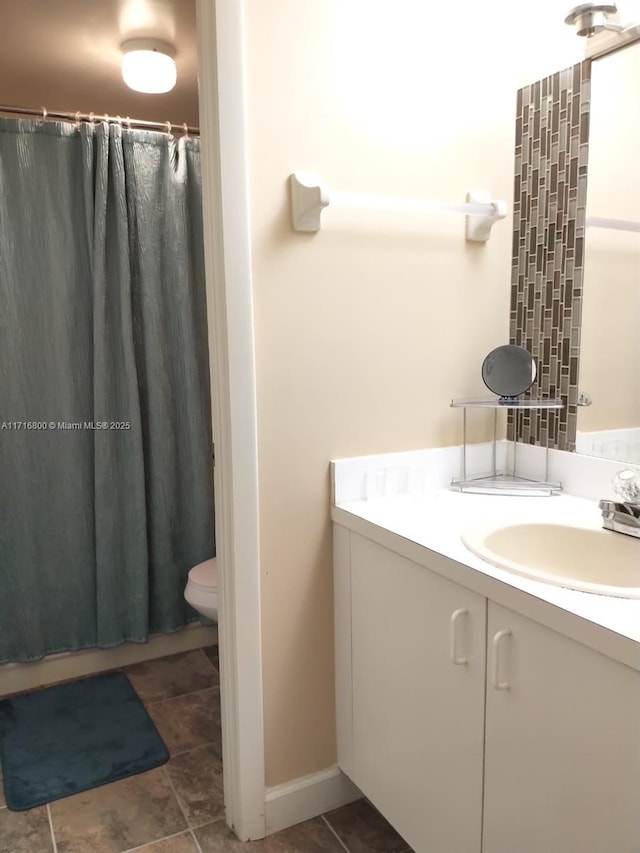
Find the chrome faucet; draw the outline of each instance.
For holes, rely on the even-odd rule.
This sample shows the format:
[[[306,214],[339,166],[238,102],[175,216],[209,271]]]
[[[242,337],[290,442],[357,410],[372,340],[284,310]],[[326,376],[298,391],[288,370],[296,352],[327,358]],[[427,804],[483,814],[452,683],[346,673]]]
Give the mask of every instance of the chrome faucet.
[[[603,527],[606,529],[640,538],[640,472],[628,469],[617,472],[613,480],[613,491],[623,500],[617,501],[604,499],[599,501],[599,507],[602,511]]]

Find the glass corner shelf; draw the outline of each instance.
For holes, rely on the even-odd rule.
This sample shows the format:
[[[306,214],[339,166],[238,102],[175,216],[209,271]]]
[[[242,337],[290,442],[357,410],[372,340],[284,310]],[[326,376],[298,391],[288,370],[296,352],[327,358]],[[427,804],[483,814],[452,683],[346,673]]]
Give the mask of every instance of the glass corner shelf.
[[[562,492],[561,483],[549,481],[549,457],[548,434],[545,449],[545,470],[543,479],[535,480],[516,475],[517,442],[513,439],[510,470],[500,471],[497,465],[497,414],[499,409],[516,410],[515,435],[518,431],[518,423],[523,410],[544,409],[561,409],[565,406],[562,400],[526,396],[515,398],[503,398],[495,397],[452,399],[450,407],[463,408],[463,435],[461,476],[452,478],[451,488],[458,491],[471,493],[530,496],[550,496]],[[494,410],[493,425],[493,439],[491,451],[491,471],[485,474],[469,476],[467,469],[467,409],[490,409]]]
[[[564,407],[563,401],[559,399],[539,398],[530,397],[508,398],[496,397],[470,398],[453,399],[451,402],[451,407],[465,408],[482,408],[509,409],[560,409]]]
[[[461,492],[481,494],[497,494],[511,496],[550,496],[563,492],[561,483],[533,480],[511,474],[495,472],[497,474],[489,474],[468,478],[452,478],[450,488]]]

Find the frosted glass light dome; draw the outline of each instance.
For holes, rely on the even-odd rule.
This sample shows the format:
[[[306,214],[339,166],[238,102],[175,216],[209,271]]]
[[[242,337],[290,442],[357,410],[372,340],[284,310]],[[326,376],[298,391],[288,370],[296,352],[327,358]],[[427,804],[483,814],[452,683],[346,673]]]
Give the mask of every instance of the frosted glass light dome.
[[[155,94],[165,93],[174,88],[177,78],[176,65],[174,59],[175,51],[172,46],[162,41],[154,39],[132,39],[123,43],[121,49],[123,54],[122,63],[122,77],[127,86],[136,91],[144,93]]]

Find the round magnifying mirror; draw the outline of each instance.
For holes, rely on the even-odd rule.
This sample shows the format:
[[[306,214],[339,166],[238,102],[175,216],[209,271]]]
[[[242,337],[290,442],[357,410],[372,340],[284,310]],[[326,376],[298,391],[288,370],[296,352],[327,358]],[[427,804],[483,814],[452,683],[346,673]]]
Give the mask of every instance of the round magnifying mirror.
[[[482,365],[482,377],[485,384],[490,390],[501,397],[513,398],[527,391],[534,383],[537,371],[535,360],[532,356],[524,347],[509,344],[498,347],[491,351],[486,357]]]

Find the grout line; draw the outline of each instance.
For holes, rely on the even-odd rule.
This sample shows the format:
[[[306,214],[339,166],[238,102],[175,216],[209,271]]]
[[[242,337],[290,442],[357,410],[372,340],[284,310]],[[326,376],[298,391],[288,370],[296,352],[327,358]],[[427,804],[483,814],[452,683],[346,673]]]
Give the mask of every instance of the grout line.
[[[196,831],[207,826],[209,826],[215,823],[223,822],[225,819],[224,813],[218,817],[193,827],[192,827],[190,831],[197,848],[197,853],[203,853],[202,849],[197,838],[195,834]]]
[[[189,832],[188,828],[187,830],[181,830],[178,832],[161,838],[148,841],[144,843],[133,848],[129,848],[122,853],[133,853],[136,851],[142,850],[150,845],[156,844],[179,836],[185,834]]]
[[[195,751],[209,747],[217,746],[222,743],[221,739],[219,738],[201,745],[189,749],[178,751],[173,750],[169,750],[170,756],[168,763],[174,758],[180,757]]]
[[[177,802],[186,824],[187,829],[190,830],[191,829],[189,821],[187,817],[186,811],[178,794],[176,790],[167,768],[167,764],[162,766],[162,767],[169,785],[175,797]]]
[[[47,813],[53,847],[53,853],[58,853],[57,843],[55,837],[52,820],[51,810],[50,807],[50,803],[47,803],[46,806]]]
[[[182,756],[194,752],[205,749],[210,748],[217,745],[221,743],[221,739],[217,739],[183,751],[177,752],[171,752],[169,761],[165,763],[170,763],[171,759],[175,757]]]
[[[346,853],[350,853],[349,849],[344,842],[337,832],[332,826],[325,816],[324,814],[320,816],[324,822],[346,852]]]
[[[211,820],[208,820],[195,826],[191,827],[191,831],[195,831],[205,827],[214,823],[217,823],[225,819],[225,814],[223,813],[217,817]]]
[[[164,702],[169,702],[185,698],[186,697],[200,694],[209,690],[216,690],[220,693],[220,686],[218,685],[211,686],[179,695],[156,700],[149,702],[145,702],[138,694],[138,697],[145,707],[148,708]]]
[[[218,668],[206,653],[204,648],[203,646],[200,650],[206,659],[207,661],[219,676],[219,672]]]
[[[190,832],[190,833],[195,845],[197,853],[202,853],[202,849],[197,838],[193,829]]]
[[[202,828],[210,824],[218,821],[224,819],[224,813],[220,816],[211,820],[206,821],[193,827],[189,825],[189,821],[187,817],[185,809],[183,807],[174,785],[167,770],[167,765],[164,765],[163,768],[167,777],[170,786],[178,802],[179,806],[187,824],[187,827],[196,845],[198,853],[202,853],[201,848],[195,834],[195,830]]]
[[[182,803],[169,774],[167,770],[167,763],[162,768],[165,772],[169,784],[174,794],[187,825],[187,830],[193,834],[194,831],[210,824],[224,819],[224,813],[212,820],[208,820],[194,826],[190,826],[185,809],[183,808]]]
[[[338,833],[333,827],[327,817],[323,814],[321,816],[329,828],[347,853],[351,853],[343,840]],[[402,839],[404,845],[396,850],[394,847],[394,853],[414,853],[411,847]]]

